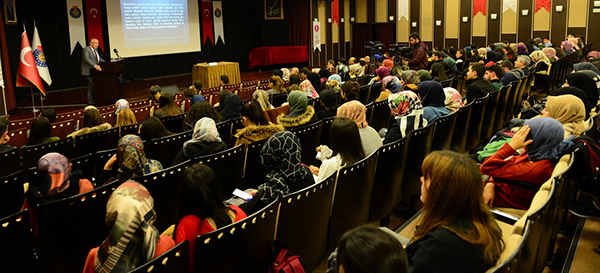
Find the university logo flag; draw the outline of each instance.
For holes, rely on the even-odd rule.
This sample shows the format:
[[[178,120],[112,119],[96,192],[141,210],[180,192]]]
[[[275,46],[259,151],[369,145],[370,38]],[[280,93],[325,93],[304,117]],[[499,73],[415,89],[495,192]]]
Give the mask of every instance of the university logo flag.
[[[39,37],[38,31],[36,25],[34,28],[34,32],[32,44],[32,52],[35,60],[36,66],[40,76],[48,85],[52,85],[52,80],[49,71],[44,52],[43,51],[42,44]]]
[[[222,40],[223,44],[225,44],[224,35],[223,23],[222,2],[220,1],[214,1],[212,2],[213,10],[214,30],[215,36],[215,44],[218,42],[219,38]]]
[[[212,14],[211,10],[212,10],[210,1],[201,1],[201,10],[202,12],[201,17],[202,15],[203,35],[202,44],[205,44],[207,39],[209,39],[212,45],[213,43],[214,46],[213,25],[212,18],[211,14]]]
[[[400,18],[405,18],[408,22],[408,17],[410,12],[409,5],[409,0],[398,0],[397,5],[398,14],[397,19],[398,21],[402,19]]]
[[[42,93],[45,97],[45,92],[43,84],[38,71],[35,64],[35,61],[25,29],[22,34],[20,57],[19,68],[18,66],[17,82],[16,87],[25,87],[34,86],[38,88]]]
[[[69,29],[70,42],[71,50],[71,55],[78,42],[82,48],[86,46],[85,37],[85,33],[83,17],[82,6],[82,0],[67,0],[67,10]]]
[[[315,51],[318,49],[320,52],[321,50],[320,36],[321,34],[320,27],[320,23],[317,21],[313,21],[313,29],[312,27],[313,35],[313,51]]]

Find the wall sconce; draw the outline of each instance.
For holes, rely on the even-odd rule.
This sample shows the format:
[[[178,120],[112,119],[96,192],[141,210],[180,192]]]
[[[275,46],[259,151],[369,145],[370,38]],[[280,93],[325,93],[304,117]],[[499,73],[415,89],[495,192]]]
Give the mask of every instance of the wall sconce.
[[[463,23],[467,23],[468,22],[468,18],[469,17],[466,16],[462,17],[462,21]]]
[[[389,16],[389,21],[394,21],[394,16]]]
[[[490,18],[493,20],[496,20],[497,18],[497,14],[493,13],[494,14],[490,14]]]
[[[413,27],[417,27],[417,22],[412,22],[411,25]]]
[[[600,1],[594,1],[594,7],[600,7]]]
[[[332,23],[332,19],[331,18],[327,18],[327,22],[330,23]]]
[[[563,10],[563,6],[562,5],[559,5],[555,6],[556,13],[557,12],[562,12]]]
[[[437,25],[435,26],[441,26],[442,22],[441,20],[436,20],[435,24]]]
[[[522,15],[523,16],[527,16],[528,15],[528,11],[530,11],[526,9],[521,11]]]
[[[350,19],[351,22],[354,22],[355,20],[354,16],[353,18],[352,16]]]
[[[345,19],[343,18],[341,18],[340,21],[342,23],[344,23]]]

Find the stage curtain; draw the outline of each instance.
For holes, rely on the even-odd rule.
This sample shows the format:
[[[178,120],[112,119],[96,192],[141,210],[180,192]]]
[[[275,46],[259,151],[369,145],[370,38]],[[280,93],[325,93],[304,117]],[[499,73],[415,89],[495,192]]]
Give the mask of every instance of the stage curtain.
[[[286,1],[287,5],[286,11],[288,19],[289,46],[310,46],[310,40],[312,36],[311,28],[312,28],[311,20],[311,16],[307,16],[310,12],[310,3],[307,1]]]
[[[368,53],[364,47],[364,42],[373,40],[373,24],[352,24],[352,50],[353,56],[358,59],[363,57],[367,55]]]
[[[384,49],[383,49],[382,53],[389,51],[389,45],[391,44],[395,44],[396,39],[395,35],[396,33],[394,28],[394,24],[384,23],[386,24],[377,24],[376,27],[376,37],[373,39],[381,41],[384,45]]]
[[[6,37],[4,21],[4,13],[0,12],[0,37],[3,37],[0,42],[0,50],[2,65],[5,89],[4,88],[4,93],[6,104],[6,108],[9,110],[16,108],[15,91],[9,58],[7,42],[5,38]]]

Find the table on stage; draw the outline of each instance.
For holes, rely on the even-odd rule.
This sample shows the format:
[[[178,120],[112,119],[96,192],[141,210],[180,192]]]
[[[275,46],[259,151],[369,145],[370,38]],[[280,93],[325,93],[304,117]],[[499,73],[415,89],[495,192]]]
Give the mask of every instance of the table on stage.
[[[203,84],[203,88],[210,88],[215,87],[220,85],[220,75],[227,75],[229,78],[229,84],[241,83],[241,80],[239,68],[239,64],[236,62],[218,62],[217,65],[212,66],[207,63],[199,63],[193,66],[193,80],[200,80]]]
[[[250,64],[248,69],[252,69],[256,66],[263,66],[275,64],[293,64],[307,62],[310,58],[307,46],[270,46],[264,47],[253,48],[249,56]]]

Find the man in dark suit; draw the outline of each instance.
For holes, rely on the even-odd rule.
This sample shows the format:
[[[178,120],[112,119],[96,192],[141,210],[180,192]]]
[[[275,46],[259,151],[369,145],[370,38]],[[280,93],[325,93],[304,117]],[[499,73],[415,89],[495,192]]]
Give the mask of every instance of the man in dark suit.
[[[100,56],[97,50],[99,43],[98,39],[92,38],[90,41],[89,46],[85,47],[82,51],[81,74],[85,77],[88,82],[88,90],[87,99],[89,105],[95,105],[95,98],[93,88],[93,81],[90,73],[90,69],[95,69],[98,71],[102,70],[100,63],[105,62]]]

